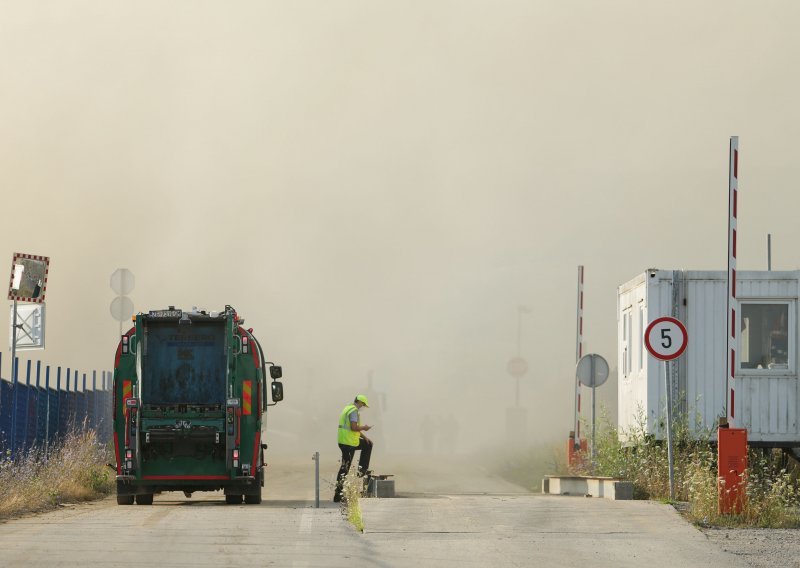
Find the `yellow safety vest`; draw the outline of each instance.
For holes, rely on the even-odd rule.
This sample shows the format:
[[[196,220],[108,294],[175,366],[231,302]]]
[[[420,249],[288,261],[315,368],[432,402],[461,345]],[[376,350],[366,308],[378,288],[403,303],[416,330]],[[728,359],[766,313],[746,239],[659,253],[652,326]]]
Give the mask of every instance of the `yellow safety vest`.
[[[345,407],[340,416],[338,430],[338,443],[340,444],[358,447],[360,442],[360,432],[351,430],[349,416],[353,411],[358,409],[355,405],[352,404]],[[360,418],[358,423],[360,426]]]

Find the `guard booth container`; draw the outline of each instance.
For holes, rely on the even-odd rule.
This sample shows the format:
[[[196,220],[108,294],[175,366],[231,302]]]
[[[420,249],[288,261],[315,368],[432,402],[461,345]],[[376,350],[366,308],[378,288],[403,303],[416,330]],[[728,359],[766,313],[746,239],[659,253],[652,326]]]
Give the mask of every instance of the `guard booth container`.
[[[695,436],[716,439],[718,419],[725,416],[726,380],[727,271],[689,271],[649,269],[618,288],[618,426],[623,441],[633,429],[644,428],[645,433],[663,440],[666,436],[666,399],[663,363],[648,355],[642,336],[649,322],[663,316],[676,317],[686,325],[689,344],[684,354],[670,364],[676,413],[687,417],[690,430]],[[800,448],[800,431],[797,418],[798,400],[798,283],[800,271],[739,271],[737,277],[735,400],[734,423],[737,428],[747,428],[750,446]]]

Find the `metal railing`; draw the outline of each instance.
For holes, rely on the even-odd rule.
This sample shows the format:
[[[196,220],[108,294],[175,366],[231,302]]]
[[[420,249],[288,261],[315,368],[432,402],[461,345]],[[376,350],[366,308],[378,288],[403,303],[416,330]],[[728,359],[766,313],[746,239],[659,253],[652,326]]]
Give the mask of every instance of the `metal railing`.
[[[111,438],[112,382],[112,372],[91,370],[83,373],[76,369],[43,366],[40,361],[24,361],[24,372],[17,357],[10,377],[0,377],[0,449],[4,455],[10,451],[11,455],[36,447],[44,449],[72,429],[86,427],[96,430],[101,441],[107,441]],[[0,372],[3,368],[2,361],[4,353],[0,352]]]

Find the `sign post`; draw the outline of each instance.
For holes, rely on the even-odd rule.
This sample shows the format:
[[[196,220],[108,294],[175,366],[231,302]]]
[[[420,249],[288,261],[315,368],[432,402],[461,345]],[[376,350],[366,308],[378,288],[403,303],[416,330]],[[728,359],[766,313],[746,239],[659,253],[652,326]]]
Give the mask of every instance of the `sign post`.
[[[18,302],[23,302],[44,305],[49,267],[49,257],[20,253],[13,253],[8,295],[8,299],[13,301],[12,313],[11,346],[11,363],[12,383],[15,388],[18,379],[18,367],[16,357],[19,330],[24,326],[18,323]],[[10,443],[11,451],[15,452],[16,434],[16,409],[17,389],[14,388],[13,392]],[[43,327],[41,337],[43,338],[44,332]],[[34,348],[39,347],[34,342]]]
[[[135,277],[132,272],[125,268],[121,268],[114,271],[110,277],[110,288],[118,295],[112,302],[110,306],[110,311],[112,315],[119,323],[119,335],[122,336],[122,322],[128,320],[134,314],[134,306],[128,295],[135,287]]]
[[[669,370],[669,362],[681,356],[687,347],[688,341],[688,336],[685,326],[678,319],[670,317],[661,317],[651,322],[646,329],[644,335],[645,344],[648,351],[652,356],[664,362],[664,371],[666,395],[667,417],[667,436],[669,471],[670,499],[675,500],[674,487],[674,462],[672,432],[672,388]]]
[[[596,426],[596,387],[600,386],[605,383],[609,375],[609,367],[607,362],[602,356],[595,354],[587,354],[581,358],[576,366],[576,379],[581,384],[592,387],[592,457],[596,458],[596,446],[595,442]]]

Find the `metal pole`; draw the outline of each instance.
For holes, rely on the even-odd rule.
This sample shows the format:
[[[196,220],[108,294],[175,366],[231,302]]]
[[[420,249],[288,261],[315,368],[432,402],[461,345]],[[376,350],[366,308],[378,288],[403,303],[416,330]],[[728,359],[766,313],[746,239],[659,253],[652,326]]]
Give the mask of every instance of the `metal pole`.
[[[17,301],[16,298],[13,302],[12,329],[12,351],[11,355],[12,367],[12,382],[16,384],[16,375],[14,366],[16,358],[17,332],[18,321],[17,318]]]
[[[737,267],[736,248],[738,184],[738,136],[731,136],[730,141],[729,166],[729,211],[728,234],[728,263],[726,321],[726,361],[725,406],[726,420],[729,426],[733,427],[735,416],[734,397],[735,365],[736,360],[735,349],[735,311],[737,307],[736,292],[736,273]]]
[[[317,451],[312,458],[315,463],[315,508],[319,508],[320,501],[319,488],[319,452]]]
[[[47,397],[46,413],[45,430],[45,458],[48,454],[49,439],[50,421],[50,399],[51,401],[50,385],[49,381],[50,377],[50,365],[46,366],[45,386]]]
[[[771,265],[772,267],[771,256],[771,234],[768,234],[767,242],[768,256],[768,271],[772,270]]]
[[[596,387],[597,379],[595,365],[595,356],[591,355],[590,358],[590,375],[592,378],[592,453],[593,461],[596,456],[596,441],[595,443],[596,425],[595,415],[596,409]]]
[[[583,292],[583,286],[584,266],[578,265],[578,279],[576,309],[576,365],[582,356],[582,326]],[[579,380],[576,375],[575,382],[574,411],[574,418],[573,422],[574,432],[574,443],[577,450],[580,446],[579,416],[580,408],[580,389],[581,385]]]
[[[668,454],[670,495],[670,499],[674,501],[675,497],[674,486],[674,460],[673,451],[672,428],[672,388],[669,371],[669,362],[664,360],[664,371],[667,406],[667,438]]]
[[[23,442],[22,442],[23,452],[28,448],[28,426],[30,415],[30,396],[31,386],[30,382],[31,374],[31,361],[28,359],[26,366],[26,391],[24,413]]]
[[[18,392],[17,394],[18,364],[16,354],[17,332],[17,300],[14,299],[13,304],[12,327],[12,351],[11,355],[12,375],[12,384],[11,419],[11,434],[10,447],[13,454],[15,450],[16,440],[16,425],[17,403]]]

